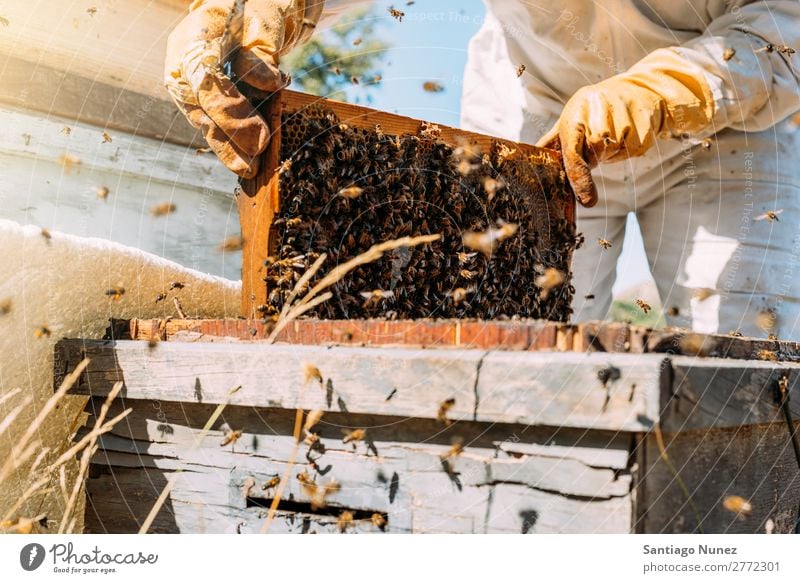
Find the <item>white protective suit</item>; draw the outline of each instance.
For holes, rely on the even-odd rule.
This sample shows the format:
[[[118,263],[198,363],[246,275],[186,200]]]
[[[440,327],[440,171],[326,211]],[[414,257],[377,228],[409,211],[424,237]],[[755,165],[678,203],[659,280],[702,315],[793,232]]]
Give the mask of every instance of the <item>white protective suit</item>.
[[[635,212],[640,223],[646,251],[664,306],[678,308],[678,317],[668,316],[669,323],[707,332],[738,330],[747,335],[765,336],[755,322],[760,311],[772,311],[777,318],[774,332],[782,338],[800,339],[798,289],[800,239],[794,226],[800,214],[800,133],[788,118],[800,108],[800,56],[790,49],[800,49],[800,3],[794,1],[676,0],[638,0],[531,2],[512,0],[486,0],[486,21],[470,43],[464,82],[461,125],[466,129],[534,144],[555,123],[565,102],[581,87],[623,72],[656,49],[669,47],[703,69],[714,94],[716,110],[711,131],[682,140],[660,141],[643,157],[601,166],[593,172],[601,200],[593,209],[578,208],[578,228],[586,237],[586,245],[576,253],[573,267],[576,292],[574,320],[599,319],[607,315],[628,212]],[[328,0],[323,20],[353,3]],[[783,209],[778,221],[754,220],[767,211]],[[604,249],[596,243],[599,236],[612,242],[612,248]],[[515,74],[520,63],[527,68],[520,78]]]

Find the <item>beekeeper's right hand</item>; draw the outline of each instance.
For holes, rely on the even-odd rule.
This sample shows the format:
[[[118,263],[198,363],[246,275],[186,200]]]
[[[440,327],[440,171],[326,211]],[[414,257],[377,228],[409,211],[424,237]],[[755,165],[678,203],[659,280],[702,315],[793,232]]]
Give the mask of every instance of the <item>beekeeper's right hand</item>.
[[[165,84],[172,97],[192,125],[201,130],[210,147],[227,167],[242,177],[252,178],[258,170],[258,156],[266,147],[270,138],[271,130],[222,69],[233,54],[232,70],[238,80],[263,92],[273,92],[287,85],[289,79],[279,71],[279,58],[297,44],[306,41],[311,35],[323,10],[324,0],[193,0],[187,15],[169,35],[165,67]]]

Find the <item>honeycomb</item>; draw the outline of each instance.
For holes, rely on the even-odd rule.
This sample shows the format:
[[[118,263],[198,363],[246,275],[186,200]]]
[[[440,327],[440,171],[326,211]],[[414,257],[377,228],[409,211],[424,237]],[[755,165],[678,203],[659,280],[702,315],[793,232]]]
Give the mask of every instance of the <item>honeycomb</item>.
[[[352,128],[324,107],[316,106],[282,114],[279,190],[282,204],[273,226],[273,254],[267,261],[268,302],[264,310],[266,316],[279,312],[302,273],[324,252],[328,257],[316,279],[377,243],[406,236],[441,233],[442,241],[387,253],[381,260],[359,267],[331,288],[334,297],[307,315],[320,318],[505,318],[520,317],[567,321],[571,313],[570,258],[577,241],[573,226],[564,216],[565,182],[559,169],[495,144],[490,152],[478,152],[468,145],[442,142],[433,126],[421,128],[417,135],[390,136],[379,129]],[[516,232],[487,255],[464,246],[462,235],[468,232],[482,232],[510,224],[517,225]],[[563,282],[543,289],[535,282],[549,267],[564,274]]]

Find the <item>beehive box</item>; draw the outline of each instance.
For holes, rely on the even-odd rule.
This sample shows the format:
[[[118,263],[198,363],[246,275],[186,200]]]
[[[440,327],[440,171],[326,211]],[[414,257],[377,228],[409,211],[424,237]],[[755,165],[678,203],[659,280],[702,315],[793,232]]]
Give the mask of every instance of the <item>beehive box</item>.
[[[247,318],[277,314],[302,273],[324,252],[328,258],[318,277],[375,244],[406,236],[440,234],[442,240],[418,247],[400,249],[354,271],[332,288],[335,297],[308,315],[327,318],[509,317],[514,316],[567,321],[573,291],[569,283],[571,254],[576,244],[574,225],[574,198],[565,182],[559,153],[284,90],[262,104],[260,111],[276,130],[255,180],[243,182],[238,197],[244,243],[243,270],[243,313]],[[562,279],[543,291],[536,279],[550,270]],[[475,240],[471,248],[461,239],[466,234]]]
[[[139,320],[113,325],[107,340],[63,340],[56,349],[56,382],[85,356],[92,360],[73,392],[90,396],[89,417],[118,379],[126,384],[115,411],[131,406],[131,415],[101,439],[87,486],[86,525],[89,532],[136,532],[169,480],[175,484],[151,528],[157,532],[261,532],[276,493],[274,478],[284,479],[286,488],[269,532],[339,532],[343,512],[351,515],[346,532],[563,533],[764,532],[770,520],[776,532],[792,532],[800,497],[800,475],[775,390],[783,383],[788,390],[791,415],[800,419],[800,346],[785,342],[647,330],[619,324],[566,325],[549,322],[296,321],[272,345],[256,339],[266,334],[261,320]],[[296,409],[325,412],[313,429],[320,441],[294,446]],[[340,487],[325,498],[325,507],[314,506],[306,481],[323,488],[335,480]],[[752,502],[752,512],[740,516],[724,507],[727,496],[740,496]],[[202,428],[220,403],[228,404],[207,435]],[[785,362],[757,360],[766,350]],[[233,444],[225,439],[232,429],[242,433]],[[347,438],[361,428],[367,432],[354,442]]]

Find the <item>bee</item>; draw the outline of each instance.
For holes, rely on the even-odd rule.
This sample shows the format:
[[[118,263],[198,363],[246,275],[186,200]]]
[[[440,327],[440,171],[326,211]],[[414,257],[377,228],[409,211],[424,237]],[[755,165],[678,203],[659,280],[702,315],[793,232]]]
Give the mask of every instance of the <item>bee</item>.
[[[485,177],[482,182],[483,187],[489,201],[493,200],[493,199],[497,192],[505,186],[505,184],[502,178],[495,179],[490,177]]]
[[[730,60],[735,56],[736,52],[734,48],[729,47],[724,50],[723,54],[723,58],[726,62]]]
[[[439,408],[437,414],[437,420],[445,424],[446,425],[450,425],[451,421],[448,419],[447,415],[454,405],[456,401],[455,398],[448,398],[440,403]]]
[[[113,301],[119,301],[125,293],[125,288],[119,285],[113,287],[106,290],[105,295],[110,297]]]
[[[775,329],[777,322],[777,314],[772,310],[761,310],[756,316],[755,322],[759,329],[768,333]]]
[[[306,444],[313,448],[319,443],[320,439],[319,434],[311,432],[307,432],[303,441]]]
[[[155,349],[158,345],[159,341],[159,339],[155,337],[151,337],[148,341],[148,349],[151,350]]]
[[[238,235],[234,235],[226,238],[221,242],[217,249],[222,252],[234,252],[242,250],[244,243],[244,241],[242,237]]]
[[[281,479],[279,475],[276,475],[262,485],[261,489],[265,491],[272,489],[276,487],[280,484]]]
[[[181,303],[178,297],[173,297],[173,303],[176,310],[178,314],[181,319],[187,319],[187,317],[184,311],[183,311]]]
[[[380,75],[375,75],[372,82],[376,84],[381,82],[382,80],[382,76]]]
[[[451,443],[451,447],[445,453],[440,456],[442,460],[447,460],[452,458],[457,457],[463,453],[464,449],[463,442],[463,438],[457,436],[452,439]]]
[[[96,6],[90,6],[90,7],[86,9],[87,14],[91,15],[89,16],[93,16],[97,13],[97,9],[98,10]]]
[[[72,128],[68,126],[64,126],[61,130],[61,133],[68,136],[71,135],[72,129]]]
[[[397,388],[393,388],[391,392],[389,394],[385,399],[387,402],[393,398],[397,392]]]
[[[107,200],[110,191],[106,186],[95,187],[95,192],[98,199],[103,200]]]
[[[9,26],[10,25],[10,21],[7,18],[0,16],[0,24],[1,24],[5,27]]]
[[[438,93],[444,91],[444,87],[437,82],[433,81],[425,81],[423,84],[423,90],[427,92]]]
[[[525,64],[521,64],[517,67],[516,71],[516,75],[518,78],[522,76],[526,70],[526,66]]]
[[[394,298],[394,291],[386,291],[377,289],[370,292],[360,292],[361,297],[365,298],[364,308],[368,308],[373,306],[377,306],[382,300]]]
[[[388,522],[387,518],[384,514],[377,512],[372,514],[370,519],[373,525],[374,526],[382,531],[385,531],[385,528]]]
[[[699,301],[702,302],[709,298],[710,296],[715,294],[715,290],[708,288],[697,288],[693,290],[693,297]]]
[[[168,291],[174,290],[175,289],[180,290],[184,289],[185,285],[183,282],[177,281],[172,281],[168,289]]]
[[[355,442],[364,440],[366,436],[366,429],[356,429],[349,432],[343,437],[342,442],[346,444],[347,443]]]
[[[112,137],[108,132],[104,131],[103,131],[101,135],[102,144],[103,143],[110,143],[113,141]]]
[[[467,295],[473,293],[474,289],[468,289],[460,287],[453,290],[451,295],[453,303],[457,305],[460,304],[466,300]]]
[[[652,309],[651,305],[645,301],[639,298],[638,298],[634,300],[634,304],[641,309],[644,313],[644,314],[648,314]]]
[[[305,384],[307,384],[312,380],[316,380],[322,385],[324,381],[322,374],[319,368],[311,364],[304,364],[304,372]]]
[[[12,305],[12,301],[8,298],[3,298],[5,299],[0,300],[0,316],[10,313]]]
[[[518,228],[518,224],[502,222],[500,228],[490,228],[484,232],[469,231],[462,235],[462,241],[465,246],[476,251],[481,251],[485,256],[490,256],[500,243],[516,234]]]
[[[388,8],[388,10],[389,14],[394,18],[400,22],[402,22],[402,20],[405,15],[403,11],[395,9],[393,5]]]
[[[354,517],[351,511],[345,510],[337,517],[336,525],[340,533],[345,533],[347,529],[352,527],[354,523]]]
[[[247,476],[244,480],[241,487],[242,494],[243,498],[249,498],[253,488],[255,487],[256,483],[255,479],[251,476]]]
[[[49,242],[52,238],[52,236],[49,230],[45,228],[42,228],[40,233],[43,238],[49,243]]]
[[[710,151],[712,147],[713,143],[710,139],[706,138],[702,140],[701,140],[700,144],[703,149],[707,151]]]
[[[594,300],[596,296],[592,293],[588,294],[587,294],[583,297],[587,300]]]
[[[752,504],[748,500],[736,495],[732,495],[730,496],[726,496],[723,502],[723,507],[730,511],[747,517],[753,510]]]
[[[782,212],[783,214],[783,209],[778,209],[774,211],[768,211],[763,214],[758,216],[753,219],[759,221],[767,219],[770,222],[780,221],[779,216]]]
[[[352,44],[354,45],[352,46],[358,46],[362,44],[363,40],[361,37],[357,37],[357,38],[353,40]]]
[[[607,250],[611,247],[612,247],[612,243],[608,240],[604,238],[601,237],[597,239],[597,241],[598,245]]]
[[[69,153],[61,154],[58,159],[58,163],[63,167],[65,172],[69,173],[74,167],[81,164],[81,159]]]
[[[351,186],[339,190],[337,194],[342,197],[348,199],[355,199],[361,196],[363,192],[363,188],[355,186]]]
[[[680,316],[680,311],[678,307],[676,306],[670,306],[667,311],[667,315],[671,317],[676,317]]]
[[[743,334],[738,330],[731,330],[728,332],[728,336],[735,337],[743,337]]]
[[[478,165],[470,162],[466,159],[462,159],[457,162],[456,168],[457,172],[463,176],[467,176],[473,171],[478,168]]]
[[[168,215],[176,211],[176,205],[172,203],[163,202],[153,206],[150,209],[150,214],[155,217],[160,217]]]
[[[460,277],[468,281],[471,281],[477,274],[477,272],[465,269],[461,269],[459,273]]]
[[[155,299],[155,303],[158,303],[162,301],[167,298],[167,294],[162,292],[160,293],[158,293]]]
[[[46,337],[48,338],[52,335],[52,331],[48,327],[44,325],[39,325],[34,331],[34,336],[37,338],[42,338]]]
[[[758,360],[770,361],[775,362],[779,360],[777,352],[771,350],[761,349],[756,354]]]
[[[329,70],[332,72],[336,75],[341,75],[342,70],[338,67],[334,67]]]
[[[459,263],[463,265],[469,262],[477,256],[477,252],[468,253],[466,252],[458,252],[457,256]]]
[[[552,289],[564,283],[565,279],[564,273],[555,268],[546,268],[543,273],[535,278],[534,282],[540,289],[539,297],[543,300],[547,298]]]
[[[773,341],[778,341],[779,339],[777,335],[775,334],[769,334],[768,336],[768,340]]]
[[[306,415],[306,419],[304,425],[304,431],[308,432],[313,427],[318,424],[322,417],[324,413],[322,410],[312,410]]]
[[[228,429],[225,433],[223,439],[220,443],[221,447],[236,443],[242,435],[242,430],[236,430]]]

